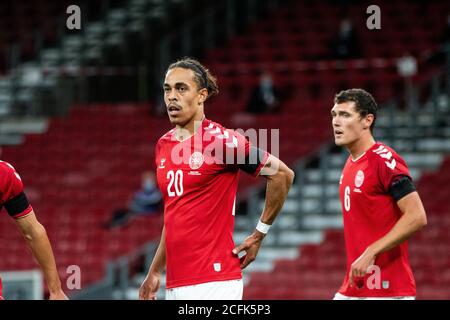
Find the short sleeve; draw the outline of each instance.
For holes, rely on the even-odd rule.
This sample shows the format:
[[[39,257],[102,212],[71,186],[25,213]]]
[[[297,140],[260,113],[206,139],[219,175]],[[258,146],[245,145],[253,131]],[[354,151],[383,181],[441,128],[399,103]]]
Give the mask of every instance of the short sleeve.
[[[24,192],[23,184],[21,178],[12,165],[3,161],[0,165],[1,177],[2,181],[1,190],[1,205],[4,206],[9,215],[14,218],[20,218],[30,213],[32,209]]]
[[[412,180],[409,170],[405,161],[401,157],[394,153],[390,151],[390,152],[380,156],[378,166],[379,164],[379,176],[383,191],[388,192],[395,181],[405,176]]]
[[[232,138],[226,144],[227,153],[234,149],[236,151],[235,154],[234,160],[239,169],[255,177],[259,175],[260,172],[266,163],[269,157],[269,153],[266,151],[259,148],[251,143],[245,136],[238,132],[230,130],[227,130]]]

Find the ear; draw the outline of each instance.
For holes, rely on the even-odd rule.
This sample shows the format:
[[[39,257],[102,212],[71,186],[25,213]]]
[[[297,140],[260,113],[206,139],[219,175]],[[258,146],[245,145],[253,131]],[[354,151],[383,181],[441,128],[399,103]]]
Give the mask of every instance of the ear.
[[[364,129],[369,129],[371,126],[374,120],[374,116],[373,114],[369,114],[365,117],[364,124]]]
[[[206,88],[202,88],[204,89],[199,90],[199,104],[204,103],[208,97],[208,92]]]

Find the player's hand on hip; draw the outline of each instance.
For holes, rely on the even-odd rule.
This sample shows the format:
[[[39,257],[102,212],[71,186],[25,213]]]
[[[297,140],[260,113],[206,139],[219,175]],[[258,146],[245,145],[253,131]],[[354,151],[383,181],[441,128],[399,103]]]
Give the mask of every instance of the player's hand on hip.
[[[245,239],[243,243],[233,249],[233,254],[237,255],[241,252],[245,250],[246,254],[240,258],[240,268],[243,269],[256,259],[262,240],[265,235],[257,231],[254,232],[254,233]]]
[[[160,286],[160,280],[161,274],[151,273],[147,275],[140,288],[139,293],[139,299],[142,300],[156,300],[156,294]]]
[[[375,261],[376,256],[369,250],[365,250],[365,252],[358,258],[352,263],[349,274],[349,283],[351,287],[353,287],[355,279],[356,278],[360,278],[365,276],[368,272],[369,267],[373,265]]]
[[[50,300],[69,300],[65,293],[64,293],[62,289],[60,289],[54,292],[50,292],[49,299]]]

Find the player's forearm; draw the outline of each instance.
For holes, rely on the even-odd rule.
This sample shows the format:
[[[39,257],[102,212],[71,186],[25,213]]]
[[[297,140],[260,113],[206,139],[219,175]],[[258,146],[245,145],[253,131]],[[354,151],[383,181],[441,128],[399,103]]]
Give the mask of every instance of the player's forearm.
[[[47,284],[50,292],[58,292],[61,288],[61,284],[59,276],[57,270],[55,260],[49,239],[48,238],[45,228],[41,224],[37,223],[33,228],[26,233],[23,234],[33,254],[40,266],[44,275]]]
[[[166,265],[165,234],[165,229],[163,226],[163,230],[161,235],[161,239],[157,249],[153,260],[151,265],[149,269],[149,274],[152,273],[162,273],[164,270]]]
[[[377,241],[370,245],[369,249],[376,255],[389,250],[399,245],[405,241],[421,228],[426,225],[426,217],[424,220],[424,213],[419,210],[421,209],[415,209],[415,212],[405,213],[388,233]]]
[[[261,216],[261,222],[271,225],[280,211],[287,197],[290,188],[293,182],[294,176],[294,172],[286,167],[284,170],[281,170],[276,174],[268,177],[266,192],[265,207]]]

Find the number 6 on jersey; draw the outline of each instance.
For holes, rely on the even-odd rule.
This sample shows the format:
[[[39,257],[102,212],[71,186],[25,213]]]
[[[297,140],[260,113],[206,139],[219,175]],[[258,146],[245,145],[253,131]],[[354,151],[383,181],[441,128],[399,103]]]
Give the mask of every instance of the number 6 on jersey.
[[[344,192],[344,206],[346,211],[349,212],[350,210],[350,187],[348,186],[346,186]]]

